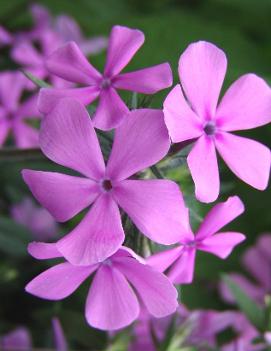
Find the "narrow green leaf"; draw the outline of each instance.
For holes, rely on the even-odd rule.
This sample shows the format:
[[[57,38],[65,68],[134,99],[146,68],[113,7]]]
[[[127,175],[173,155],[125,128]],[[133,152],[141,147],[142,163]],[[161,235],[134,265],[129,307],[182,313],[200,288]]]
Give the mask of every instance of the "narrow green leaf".
[[[150,168],[152,172],[156,177],[156,178],[160,179],[164,179],[164,176],[163,175],[157,167],[157,166],[154,165],[150,167]]]
[[[25,76],[34,83],[37,87],[42,88],[48,88],[52,87],[52,86],[43,80],[36,77],[31,73],[23,70],[24,71],[22,71]]]

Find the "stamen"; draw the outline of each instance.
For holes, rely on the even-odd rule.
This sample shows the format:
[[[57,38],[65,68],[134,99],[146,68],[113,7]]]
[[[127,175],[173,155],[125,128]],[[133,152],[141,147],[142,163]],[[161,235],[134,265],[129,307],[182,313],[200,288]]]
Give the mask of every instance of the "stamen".
[[[103,190],[107,192],[111,190],[113,187],[111,181],[107,179],[106,179],[102,181],[102,186]]]
[[[209,135],[214,135],[216,132],[216,126],[214,122],[213,121],[209,121],[209,123],[208,121],[204,128],[204,132],[208,135],[211,136]]]

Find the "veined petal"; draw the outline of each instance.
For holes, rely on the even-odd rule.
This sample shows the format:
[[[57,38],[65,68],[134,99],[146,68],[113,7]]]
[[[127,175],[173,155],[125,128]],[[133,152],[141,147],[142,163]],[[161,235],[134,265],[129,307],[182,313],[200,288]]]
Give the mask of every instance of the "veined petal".
[[[110,77],[117,75],[130,61],[138,50],[141,47],[145,40],[143,32],[139,30],[117,25],[112,28],[110,35],[107,53],[107,59],[105,67],[104,75]]]
[[[159,252],[152,255],[147,258],[147,264],[154,268],[156,270],[160,272],[164,272],[182,255],[183,247],[184,246],[179,246],[172,249]]]
[[[124,121],[120,127],[116,129],[112,151],[107,164],[107,168],[106,172],[110,179],[118,180],[122,180],[160,161],[167,153],[170,146],[170,142],[167,130],[164,122],[163,113],[161,110],[148,109],[139,109],[131,112],[126,116]]]
[[[93,179],[98,180],[102,178],[104,174],[105,168],[103,157],[97,137],[93,126],[87,111],[81,103],[73,99],[67,98],[60,100],[56,107],[42,120],[40,135],[40,146],[45,155],[53,161],[62,165],[73,169]]]
[[[58,251],[55,243],[32,242],[31,242],[28,246],[28,253],[33,257],[40,260],[45,259],[50,259],[55,258],[62,257],[61,253]]]
[[[115,88],[133,91],[140,93],[147,94],[153,94],[172,85],[172,74],[170,66],[168,63],[164,63],[151,67],[142,69],[132,72],[121,74],[115,77],[113,84]]]
[[[70,42],[55,50],[49,57],[46,61],[46,66],[50,73],[58,76],[69,81],[81,84],[90,85],[96,85],[102,77],[100,73],[92,66],[83,54],[75,42]]]
[[[214,234],[219,230],[232,221],[237,217],[244,212],[245,208],[243,203],[238,196],[232,196],[227,199],[227,201],[216,204],[208,213],[201,224],[196,234],[196,239],[201,240],[206,238]]]
[[[193,280],[194,274],[196,254],[196,249],[192,247],[190,248],[185,248],[182,252],[178,260],[173,263],[173,264],[169,271],[167,275],[170,280],[171,281],[175,284],[191,284]]]
[[[25,288],[27,292],[35,296],[46,299],[51,300],[60,300],[65,298],[73,293],[83,282],[87,277],[97,269],[98,265],[94,265],[85,267],[74,266],[67,262],[57,265],[45,271],[32,280]]]
[[[271,122],[271,90],[267,83],[262,79],[254,74],[246,74],[233,83],[227,91],[217,109],[216,118],[220,128],[226,131],[244,130],[261,126]]]
[[[89,324],[93,327],[104,330],[114,330],[126,327],[138,317],[139,313],[139,304],[135,294],[129,285],[123,274],[113,267],[106,265],[101,265],[93,280],[88,296],[86,306],[86,318]]]
[[[54,216],[57,221],[64,222],[70,219],[92,203],[98,196],[100,192],[100,187],[98,183],[89,179],[85,178],[76,177],[55,172],[48,172],[29,170],[24,170],[22,172],[24,180],[37,200]]]
[[[185,93],[195,112],[204,120],[215,116],[216,106],[227,68],[227,60],[223,51],[216,46],[208,42],[200,41],[189,45],[189,46],[181,56],[179,62],[179,76]]]
[[[172,181],[166,180],[127,180],[119,183],[114,188],[113,196],[118,203],[129,216],[142,233],[143,233],[152,240],[159,243],[167,245],[173,244],[187,237],[186,209],[184,203],[182,195],[177,184]]]
[[[119,210],[117,205],[110,195],[104,194],[97,199],[88,213],[75,229],[58,242],[57,243],[57,247],[58,249],[68,261],[75,265],[89,265],[94,263],[101,262],[116,252],[122,244],[124,240],[124,232],[122,226]]]
[[[195,185],[195,189],[196,197],[199,201],[207,203],[212,202],[216,200],[219,194],[220,183],[219,176],[219,172],[214,142],[212,138],[204,135],[195,142],[195,143],[187,158],[187,162]]]
[[[173,142],[180,142],[196,138],[203,134],[203,124],[202,122],[195,113],[190,107],[185,99],[180,85],[178,83],[171,91],[166,98],[164,102],[164,108],[165,122],[169,132],[169,134]]]
[[[271,162],[271,156],[269,148],[259,142],[246,138],[234,135],[230,133],[220,133],[216,139],[216,146],[219,153],[233,173],[242,180],[253,187],[259,190],[263,190],[267,187],[269,178]]]

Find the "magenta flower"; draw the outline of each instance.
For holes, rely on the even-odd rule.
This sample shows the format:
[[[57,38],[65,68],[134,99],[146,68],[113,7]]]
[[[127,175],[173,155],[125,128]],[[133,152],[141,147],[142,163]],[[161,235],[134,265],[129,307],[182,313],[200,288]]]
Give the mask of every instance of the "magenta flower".
[[[190,45],[180,57],[179,66],[179,74],[182,86],[178,85],[170,92],[164,103],[165,120],[172,142],[182,142],[187,140],[196,141],[188,156],[187,162],[195,184],[195,190],[197,199],[203,202],[211,202],[217,199],[220,185],[216,149],[233,173],[245,182],[261,191],[267,187],[270,169],[270,150],[265,146],[253,140],[231,134],[232,131],[249,129],[264,125],[271,121],[271,91],[268,85],[260,78],[252,74],[244,75],[232,84],[217,107],[218,99],[226,71],[227,61],[225,54],[215,46],[207,42],[198,42]]]
[[[226,201],[215,205],[207,215],[201,224],[195,235],[193,234],[189,224],[188,211],[187,212],[187,226],[186,231],[179,240],[180,244],[175,248],[158,253],[148,258],[148,263],[159,271],[163,272],[169,270],[167,275],[173,283],[180,284],[190,284],[193,280],[196,250],[206,251],[224,259],[231,253],[234,247],[246,238],[243,234],[235,232],[217,232],[224,226],[241,214],[244,210],[243,202],[236,196],[230,198]]]
[[[5,47],[3,46],[11,45],[13,42],[13,36],[2,26],[0,26],[0,48]]]
[[[106,168],[94,128],[87,111],[81,103],[75,100],[66,98],[61,100],[55,108],[42,122],[40,134],[40,146],[46,156],[57,163],[70,168],[82,174],[85,178],[53,172],[45,172],[30,170],[23,170],[23,177],[35,197],[58,221],[67,221],[88,206],[93,203],[92,207],[78,226],[69,234],[60,240],[57,244],[58,249],[68,261],[74,264],[89,265],[103,260],[114,253],[124,241],[124,235],[118,205],[128,214],[139,230],[152,240],[164,244],[171,244],[176,242],[181,236],[183,225],[182,215],[186,212],[182,196],[177,184],[169,180],[132,180],[128,178],[140,171],[158,162],[167,154],[170,144],[168,134],[164,123],[162,111],[149,109],[135,110],[127,116],[123,125],[116,130],[113,147]]]
[[[57,224],[54,219],[51,215],[46,209],[36,206],[33,201],[29,198],[25,198],[21,203],[14,205],[11,209],[11,215],[14,220],[18,223],[22,224],[31,231],[34,240],[43,241],[56,237],[57,232],[58,228]]]
[[[129,249],[122,247],[115,254],[108,258],[104,262],[86,266],[75,266],[68,262],[58,264],[42,273],[31,281],[26,287],[26,291],[34,295],[45,299],[54,300],[60,300],[70,295],[91,275],[95,273],[88,295],[86,304],[85,315],[88,323],[93,327],[105,330],[113,330],[122,328],[130,324],[138,317],[140,308],[138,295],[140,300],[152,315],[158,318],[174,313],[178,305],[177,298],[177,291],[164,275],[154,270],[143,262],[144,261]],[[38,259],[50,259],[62,256],[57,249],[55,244],[35,243],[29,244],[29,251],[32,256]]]
[[[50,112],[60,98],[69,96],[75,98],[87,106],[99,97],[99,103],[93,118],[94,126],[100,129],[107,130],[117,127],[123,121],[124,117],[128,112],[128,108],[117,93],[117,89],[127,90],[147,94],[153,94],[172,85],[172,74],[169,64],[165,63],[133,72],[125,73],[120,73],[133,57],[144,42],[144,35],[141,31],[120,26],[114,26],[111,32],[109,41],[106,65],[103,74],[99,73],[87,60],[74,42],[70,42],[57,50],[49,57],[46,63],[49,72],[69,81],[82,85],[83,87],[71,89],[41,89],[39,100],[39,108],[41,112],[46,114]]]
[[[39,113],[36,107],[37,96],[35,95],[20,103],[20,99],[23,93],[25,86],[25,77],[19,72],[5,71],[7,72],[0,73],[0,144],[2,147],[11,132],[15,143],[18,148],[38,147],[38,131],[27,123],[27,120],[39,118]]]
[[[19,351],[30,351],[32,348],[32,344],[31,337],[29,332],[26,328],[22,327],[20,327],[16,329],[5,335],[1,337],[0,338],[0,349],[3,351],[10,351],[14,350]]]

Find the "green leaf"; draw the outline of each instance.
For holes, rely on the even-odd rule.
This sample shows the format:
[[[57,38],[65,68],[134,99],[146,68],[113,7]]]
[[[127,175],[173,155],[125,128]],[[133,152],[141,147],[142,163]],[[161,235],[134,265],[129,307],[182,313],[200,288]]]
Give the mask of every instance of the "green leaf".
[[[34,83],[37,87],[42,88],[48,88],[52,87],[52,86],[43,80],[36,77],[31,73],[23,70],[24,71],[22,71],[25,76]]]
[[[245,314],[248,319],[258,330],[263,331],[265,327],[265,315],[264,310],[241,289],[234,281],[227,276],[223,276],[222,278],[225,283],[230,290],[234,297],[237,304],[241,311]]]

